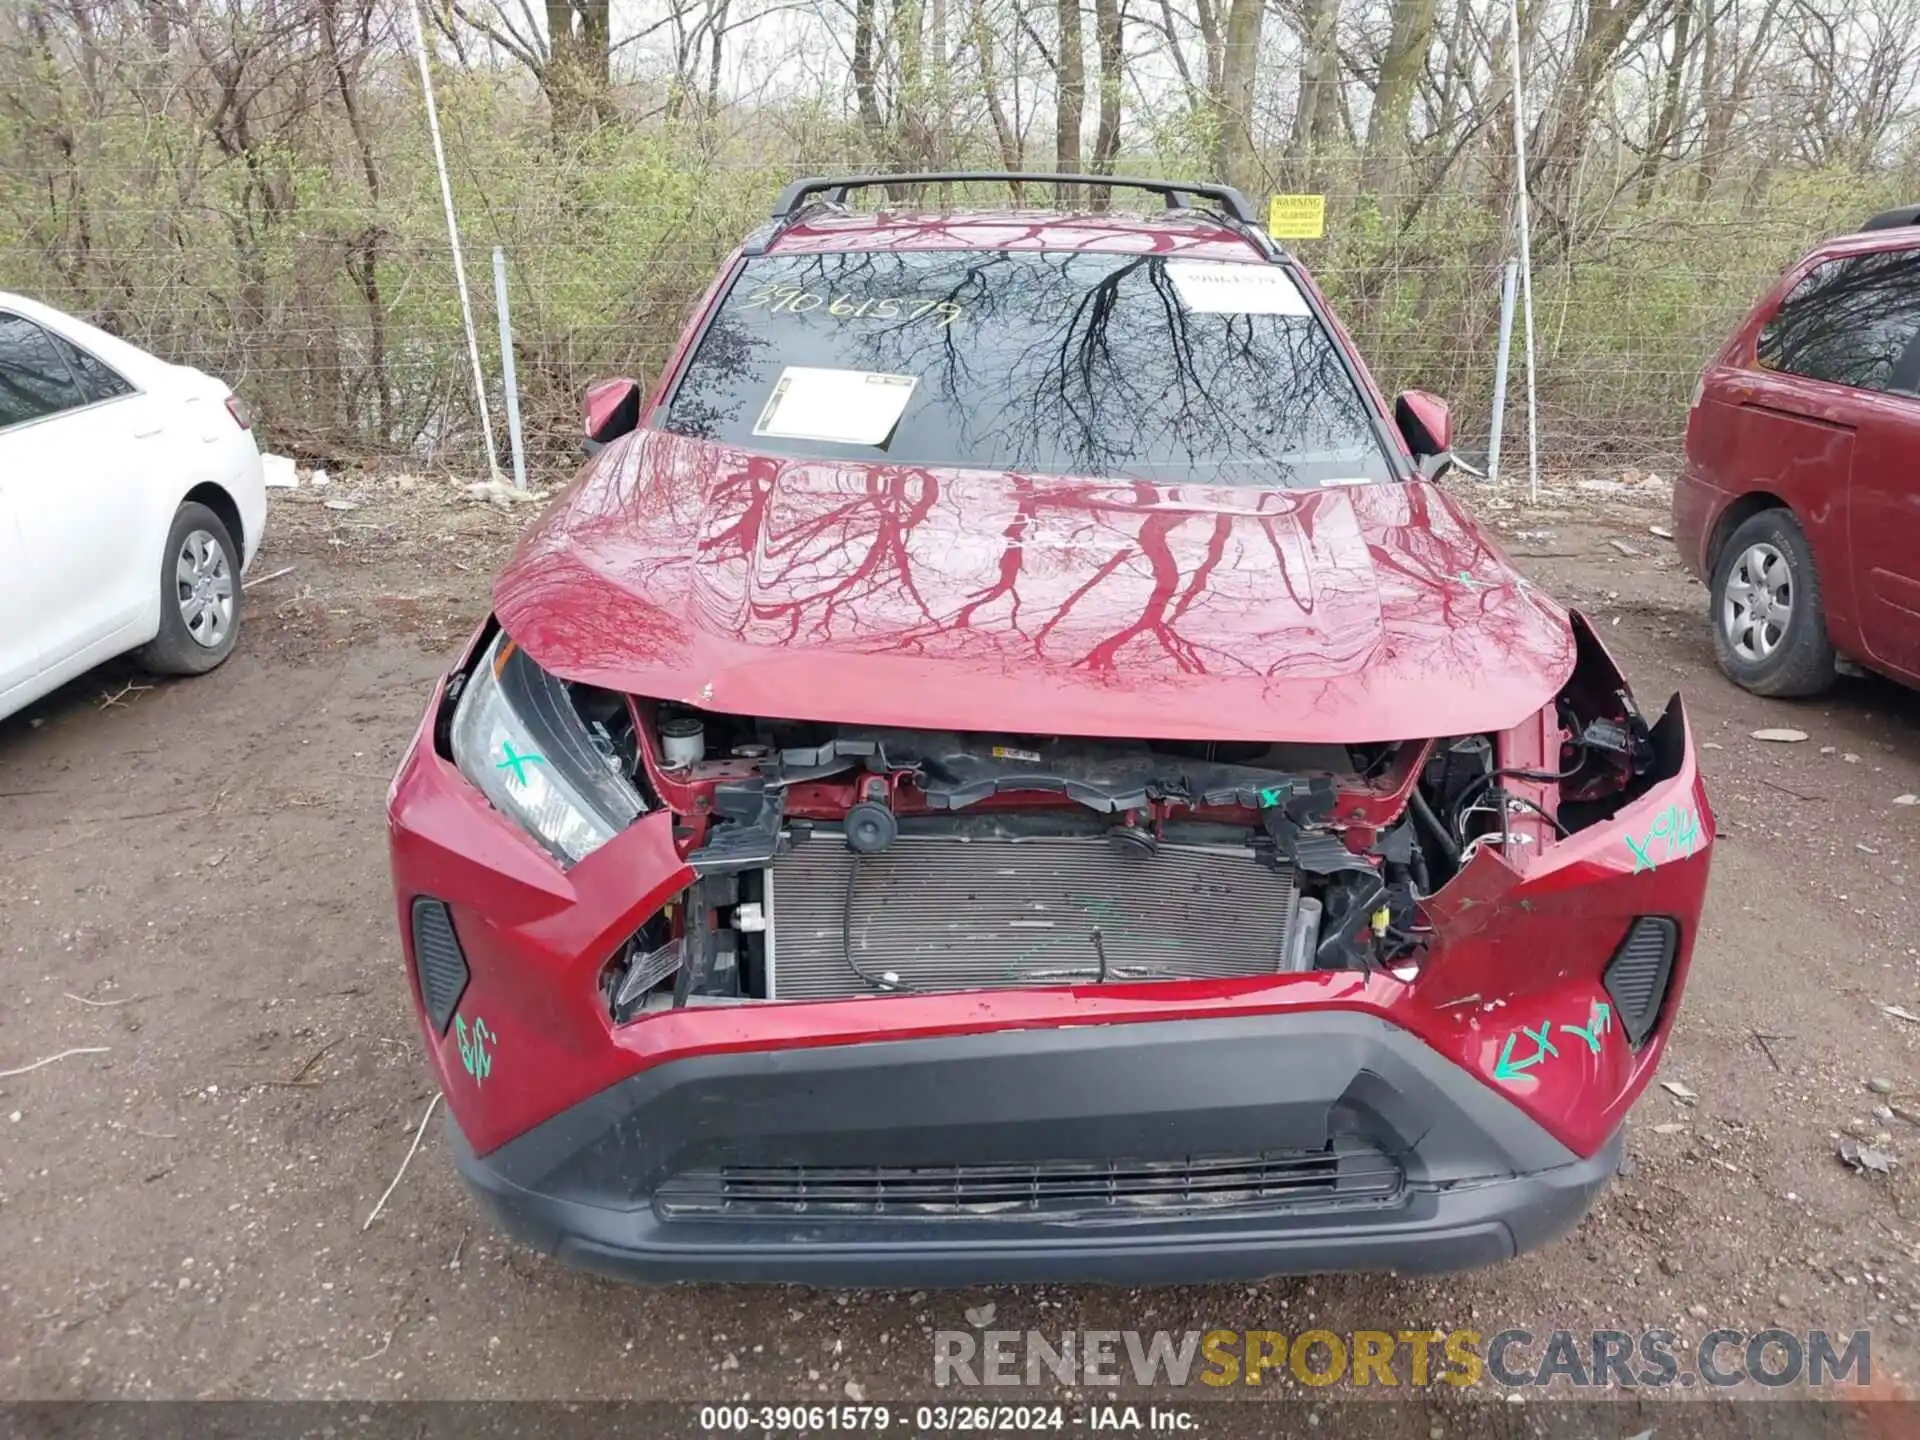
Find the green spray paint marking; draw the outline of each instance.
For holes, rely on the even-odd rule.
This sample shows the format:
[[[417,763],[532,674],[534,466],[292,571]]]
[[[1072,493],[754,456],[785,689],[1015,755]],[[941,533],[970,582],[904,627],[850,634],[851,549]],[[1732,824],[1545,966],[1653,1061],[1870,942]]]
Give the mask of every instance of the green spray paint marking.
[[[1457,580],[1471,590],[1498,588],[1499,582],[1481,580],[1474,577],[1467,571],[1463,570],[1457,574]]]
[[[476,1018],[470,1035],[464,1018],[456,1017],[455,1022],[457,1040],[465,1069],[475,1080],[477,1086],[491,1073],[492,1057],[488,1047],[497,1042],[498,1037],[482,1019]]]
[[[506,758],[495,766],[500,770],[512,769],[512,779],[523,787],[527,784],[526,765],[536,763],[545,764],[544,757],[536,753],[521,754],[516,752],[510,741],[502,744],[501,751]]]
[[[1263,807],[1270,807],[1280,804],[1284,796],[1284,792],[1277,788],[1264,788],[1258,794],[1259,804]]]
[[[1542,1057],[1537,1054],[1516,1064],[1512,1060],[1512,1054],[1517,1036],[1509,1032],[1493,1070],[1493,1078],[1504,1081],[1518,1078],[1525,1070],[1538,1063]]]
[[[1550,1058],[1558,1058],[1561,1052],[1551,1037],[1556,1027],[1555,1022],[1543,1022],[1537,1030],[1521,1027],[1507,1036],[1492,1072],[1492,1079],[1510,1081],[1525,1077],[1526,1072]],[[1596,1001],[1591,1007],[1586,1025],[1582,1027],[1559,1022],[1556,1029],[1563,1035],[1572,1035],[1585,1042],[1590,1054],[1599,1054],[1601,1047],[1601,1037],[1611,1029],[1611,1008],[1607,1003]],[[1532,1053],[1514,1059],[1515,1043],[1523,1036],[1533,1044]]]
[[[1590,1053],[1598,1054],[1600,1049],[1600,1038],[1610,1027],[1611,1008],[1606,1002],[1594,1002],[1586,1029],[1563,1024],[1559,1027],[1563,1033],[1570,1033],[1587,1042]]]
[[[1504,1080],[1516,1078],[1550,1056],[1557,1057],[1559,1052],[1549,1038],[1552,1026],[1550,1022],[1544,1022],[1537,1033],[1523,1027],[1516,1033],[1509,1033],[1494,1070],[1494,1078]],[[1512,1057],[1518,1035],[1524,1035],[1536,1045],[1531,1055],[1515,1062]]]
[[[1634,873],[1655,868],[1661,863],[1674,859],[1691,857],[1704,837],[1697,812],[1690,806],[1670,805],[1657,816],[1647,833],[1637,841],[1630,834],[1625,841],[1634,859]],[[1656,859],[1653,853],[1657,842],[1663,842],[1660,856]]]

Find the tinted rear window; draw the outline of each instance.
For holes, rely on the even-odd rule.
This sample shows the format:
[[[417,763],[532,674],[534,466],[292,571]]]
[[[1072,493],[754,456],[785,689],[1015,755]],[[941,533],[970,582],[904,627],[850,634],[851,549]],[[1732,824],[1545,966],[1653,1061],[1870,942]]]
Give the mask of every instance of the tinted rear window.
[[[0,428],[46,417],[87,403],[48,333],[28,319],[0,311]]]
[[[96,402],[131,393],[133,387],[117,372],[93,355],[59,335],[50,333],[50,338],[68,363],[69,368],[89,402]]]
[[[1768,368],[1853,387],[1880,390],[1911,387],[1911,379],[1897,373],[1900,361],[1920,331],[1920,249],[1861,255],[1823,263],[1802,279],[1763,328],[1756,348],[1760,364]]]
[[[1328,336],[1279,266],[1231,266],[1127,254],[988,252],[867,252],[749,259],[701,340],[669,404],[664,429],[783,455],[823,456],[1064,475],[1277,487],[1392,478],[1363,400]],[[876,439],[856,424],[831,432],[856,439],[796,438],[810,430],[804,409],[834,408],[863,394],[905,397],[896,422]],[[854,393],[838,387],[863,380],[875,388]]]

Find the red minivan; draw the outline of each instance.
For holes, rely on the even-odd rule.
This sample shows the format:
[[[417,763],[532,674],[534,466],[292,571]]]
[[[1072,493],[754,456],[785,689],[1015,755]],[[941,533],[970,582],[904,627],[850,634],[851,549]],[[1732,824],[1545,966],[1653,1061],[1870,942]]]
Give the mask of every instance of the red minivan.
[[[1828,241],[1800,260],[1754,310],[1704,371],[1688,418],[1684,470],[1674,492],[1675,541],[1687,565],[1709,585],[1712,636],[1719,665],[1740,686],[1770,697],[1812,695],[1829,686],[1839,671],[1856,664],[1920,686],[1920,209],[1920,204],[1876,216],[1857,234]]]

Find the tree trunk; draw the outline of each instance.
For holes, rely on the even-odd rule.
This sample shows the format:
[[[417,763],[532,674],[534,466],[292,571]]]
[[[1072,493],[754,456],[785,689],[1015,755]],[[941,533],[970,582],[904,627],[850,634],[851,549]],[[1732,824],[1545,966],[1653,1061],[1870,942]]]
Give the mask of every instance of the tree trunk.
[[[718,114],[723,58],[723,50],[730,0],[719,0],[714,10],[709,38],[710,52],[707,82],[706,107],[708,118]]]
[[[1338,0],[1306,0],[1302,16],[1301,55],[1298,78],[1298,101],[1288,145],[1288,159],[1299,175],[1311,178],[1315,172],[1315,157],[1337,123],[1339,64],[1337,49]]]
[[[1253,155],[1251,114],[1256,83],[1259,46],[1265,6],[1262,0],[1231,0],[1222,46],[1220,80],[1213,107],[1216,124],[1214,167],[1220,178],[1230,184],[1250,183]]]
[[[944,170],[950,168],[952,147],[952,126],[951,79],[947,41],[949,19],[948,0],[930,0],[929,15],[930,26],[929,56],[932,73],[930,89],[933,113],[931,128],[931,160],[935,169]],[[943,186],[942,204],[949,198]]]
[[[1411,110],[1434,33],[1436,0],[1394,0],[1388,45],[1382,57],[1367,128],[1361,186],[1376,195],[1382,217],[1397,218],[1406,200],[1408,126]]]
[[[1055,60],[1057,79],[1055,170],[1059,173],[1078,173],[1082,168],[1082,123],[1085,99],[1085,79],[1082,19],[1080,0],[1057,0],[1058,50]],[[1058,203],[1064,208],[1072,208],[1077,202],[1077,190],[1070,186],[1058,186]]]
[[[610,72],[610,0],[546,0],[545,8],[548,25],[548,56],[539,78],[548,99],[555,139],[569,139],[584,135],[612,117],[608,88]]]
[[[874,59],[875,41],[875,0],[856,0],[854,35],[851,61],[857,108],[862,128],[876,159],[884,163],[891,158],[886,125],[879,107]]]
[[[1100,68],[1098,90],[1098,122],[1090,165],[1092,173],[1108,175],[1113,173],[1120,141],[1122,115],[1124,46],[1123,21],[1118,0],[1094,0],[1096,42]],[[1092,197],[1093,209],[1104,210],[1109,207],[1111,192],[1108,187],[1098,187]]]
[[[1206,93],[1210,104],[1217,102],[1222,83],[1223,53],[1224,42],[1219,27],[1219,16],[1211,0],[1195,0],[1196,23],[1202,38],[1206,67]]]
[[[1703,31],[1702,100],[1705,113],[1701,159],[1694,190],[1696,202],[1707,200],[1724,163],[1735,125],[1763,61],[1769,53],[1769,43],[1782,0],[1769,0],[1750,36],[1746,39],[1744,51],[1735,51],[1740,32],[1726,30],[1732,23],[1731,17],[1718,17],[1710,0],[1702,14]]]
[[[580,46],[581,65],[597,102],[604,106],[610,85],[611,59],[610,0],[574,0],[581,17]]]
[[[1555,102],[1551,127],[1542,124],[1546,139],[1529,153],[1530,189],[1546,231],[1560,250],[1569,243],[1573,193],[1591,135],[1593,114],[1601,89],[1615,72],[1618,57],[1630,31],[1647,9],[1649,0],[1587,0],[1584,27]]]
[[[972,40],[977,55],[983,96],[1003,168],[1010,172],[1024,169],[1024,153],[1018,134],[1010,121],[1001,91],[993,34],[984,14],[983,0],[974,0],[969,22]],[[1010,187],[1016,207],[1024,202],[1024,187],[1016,184]]]
[[[1658,112],[1649,133],[1646,151],[1639,171],[1638,204],[1644,208],[1653,201],[1660,169],[1675,158],[1681,127],[1682,88],[1687,63],[1691,53],[1692,0],[1673,0],[1670,34],[1671,51],[1666,62]]]
[[[927,169],[933,153],[933,142],[927,118],[929,107],[924,61],[925,15],[922,0],[894,0],[892,32],[899,58],[899,94],[894,108],[895,122],[893,128],[895,163],[904,169]],[[889,195],[896,200],[908,197],[905,190],[889,186]]]
[[[1700,86],[1704,122],[1700,162],[1695,174],[1694,200],[1697,205],[1708,199],[1717,170],[1717,157],[1724,139],[1718,128],[1722,115],[1719,93],[1722,50],[1721,36],[1716,17],[1717,7],[1716,0],[1706,0],[1702,15],[1702,60]]]
[[[370,204],[369,220],[347,250],[346,265],[366,311],[368,330],[368,367],[376,402],[376,423],[381,443],[392,443],[393,397],[387,361],[387,316],[380,283],[382,225],[380,216],[381,180],[374,145],[358,103],[338,30],[338,0],[320,0],[317,9],[336,87],[354,142]]]

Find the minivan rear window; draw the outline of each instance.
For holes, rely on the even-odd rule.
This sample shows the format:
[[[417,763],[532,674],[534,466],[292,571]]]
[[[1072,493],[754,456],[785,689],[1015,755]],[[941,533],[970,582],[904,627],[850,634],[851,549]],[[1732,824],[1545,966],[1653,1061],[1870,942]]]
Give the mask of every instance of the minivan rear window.
[[[1760,332],[1756,356],[1763,367],[1852,387],[1884,391],[1912,387],[1912,379],[1900,370],[1900,363],[1920,332],[1920,250],[1899,250],[1858,255],[1825,262],[1810,272],[1796,285]]]
[[[826,457],[1075,476],[1284,488],[1393,479],[1366,402],[1328,334],[1282,266],[1193,261],[1156,255],[1034,251],[887,251],[756,257],[746,261],[693,353],[667,407],[663,429],[786,456]]]

